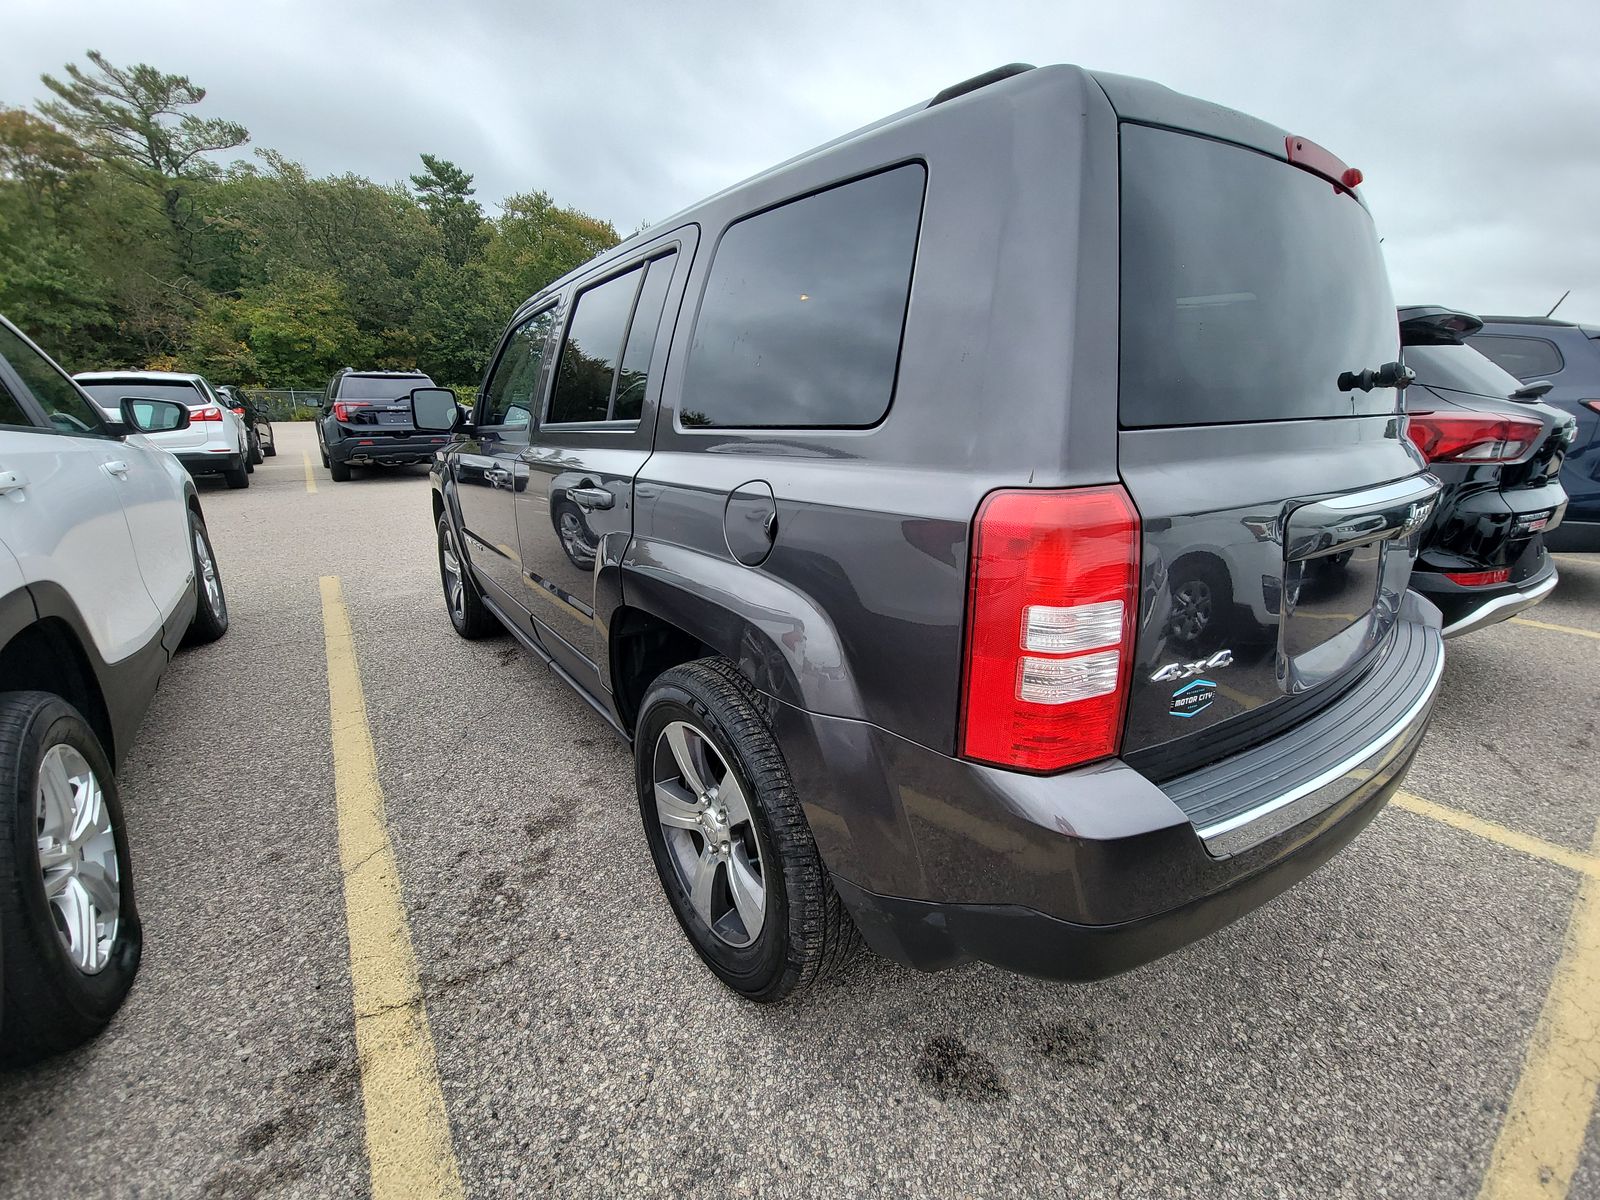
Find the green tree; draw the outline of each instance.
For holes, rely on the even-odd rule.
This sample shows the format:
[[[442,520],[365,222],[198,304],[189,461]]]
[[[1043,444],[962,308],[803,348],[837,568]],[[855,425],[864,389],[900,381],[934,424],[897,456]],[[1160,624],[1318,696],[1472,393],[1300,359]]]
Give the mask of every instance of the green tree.
[[[456,269],[462,269],[480,253],[488,240],[482,208],[474,199],[473,176],[446,160],[425,153],[420,155],[425,171],[410,177],[419,202],[430,223],[440,233],[444,262]]]
[[[504,201],[502,217],[496,222],[495,234],[485,253],[486,266],[501,311],[508,315],[516,305],[592,257],[616,245],[620,239],[612,225],[571,208],[558,207],[546,192],[537,191],[513,195]]]

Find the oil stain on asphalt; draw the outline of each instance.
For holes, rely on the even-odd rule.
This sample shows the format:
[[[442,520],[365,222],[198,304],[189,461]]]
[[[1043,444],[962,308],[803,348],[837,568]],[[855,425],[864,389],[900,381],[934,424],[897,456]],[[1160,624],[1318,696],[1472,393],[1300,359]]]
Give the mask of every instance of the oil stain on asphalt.
[[[939,1101],[962,1100],[977,1102],[997,1101],[1009,1098],[1011,1093],[993,1062],[983,1055],[970,1049],[958,1036],[944,1034],[927,1039],[916,1067],[916,1075]]]

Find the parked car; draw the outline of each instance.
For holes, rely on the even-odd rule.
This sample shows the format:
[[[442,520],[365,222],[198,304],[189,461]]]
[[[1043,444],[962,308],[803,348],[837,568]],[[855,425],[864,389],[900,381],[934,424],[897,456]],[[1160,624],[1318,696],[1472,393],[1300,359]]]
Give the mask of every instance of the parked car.
[[[453,437],[430,468],[445,607],[464,638],[508,630],[632,742],[644,835],[675,916],[712,973],[750,1000],[774,1001],[819,979],[861,938],[896,962],[931,970],[973,959],[1048,978],[1092,979],[1130,968],[1210,932],[1289,887],[1352,840],[1398,787],[1427,725],[1443,661],[1439,610],[1408,588],[1418,539],[1439,491],[1402,431],[1400,343],[1387,276],[1355,171],[1307,139],[1150,83],[1069,66],[996,70],[783,164],[629,239],[530,298],[509,322],[467,425],[447,390],[412,392],[414,425]],[[1175,582],[1199,555],[1219,566],[1241,637],[1199,656],[1172,632]],[[548,514],[558,493],[580,510],[591,555],[573,555]]]
[[[271,425],[258,405],[239,389],[229,385],[222,385],[217,389],[221,398],[245,425],[250,441],[250,460],[258,466],[266,457],[276,456],[275,436]]]
[[[113,422],[13,325],[0,318],[0,1060],[22,1062],[62,1050],[98,1033],[121,1005],[138,968],[142,944],[126,830],[114,769],[125,757],[161,675],[181,641],[211,642],[228,628],[226,599],[194,484],[175,459],[155,444],[164,433],[184,431],[191,418],[187,404],[159,397],[125,400]]]
[[[1472,314],[1435,306],[1411,306],[1398,309],[1405,361],[1417,377],[1405,394],[1408,434],[1444,487],[1425,531],[1411,586],[1440,608],[1447,638],[1502,621],[1544,599],[1557,585],[1557,568],[1545,547],[1545,537],[1559,527],[1568,502],[1557,476],[1576,431],[1574,418],[1538,401],[1549,385],[1522,385],[1466,342],[1482,323]]]
[[[1600,326],[1539,317],[1484,316],[1482,329],[1470,337],[1470,345],[1524,383],[1548,382],[1552,387],[1540,396],[1541,401],[1575,418],[1576,436],[1566,455],[1559,479],[1570,503],[1561,527],[1546,535],[1546,544],[1552,551],[1600,552]]]
[[[185,428],[152,434],[151,441],[174,454],[192,476],[220,473],[229,488],[247,488],[253,469],[246,426],[202,375],[190,373],[143,371],[80,372],[73,377],[107,419],[117,419],[123,398],[163,399],[185,404],[191,417]]]
[[[317,420],[317,432],[322,461],[335,481],[349,481],[353,466],[387,467],[427,462],[446,439],[414,429],[408,395],[416,387],[433,387],[432,379],[418,371],[357,371],[344,367],[330,381]]]

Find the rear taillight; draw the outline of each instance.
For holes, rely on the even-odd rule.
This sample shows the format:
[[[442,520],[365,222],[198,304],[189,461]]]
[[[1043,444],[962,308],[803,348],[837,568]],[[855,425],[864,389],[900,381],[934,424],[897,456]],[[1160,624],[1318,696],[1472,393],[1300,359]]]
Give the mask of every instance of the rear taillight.
[[[1579,402],[1592,411],[1600,414],[1600,399],[1587,399]]]
[[[210,405],[190,410],[190,424],[205,422],[221,422],[223,418],[220,408]]]
[[[1506,583],[1509,579],[1510,567],[1488,570],[1464,572],[1444,572],[1446,578],[1461,586],[1473,587],[1494,585]]]
[[[234,407],[230,410],[237,416],[241,417],[245,417],[245,409],[242,407]]]
[[[352,412],[369,407],[366,402],[344,401],[335,401],[333,405],[333,414],[337,421],[344,422],[350,420]]]
[[[1412,412],[1407,414],[1406,434],[1429,462],[1489,463],[1512,461],[1524,454],[1538,441],[1543,431],[1543,423],[1531,417],[1467,411],[1453,412]]]
[[[1128,495],[1119,485],[1058,491],[1008,490],[992,493],[981,504],[974,525],[961,727],[961,753],[966,757],[1010,768],[1045,774],[1114,754],[1118,749],[1129,687],[1138,592],[1139,517]]]

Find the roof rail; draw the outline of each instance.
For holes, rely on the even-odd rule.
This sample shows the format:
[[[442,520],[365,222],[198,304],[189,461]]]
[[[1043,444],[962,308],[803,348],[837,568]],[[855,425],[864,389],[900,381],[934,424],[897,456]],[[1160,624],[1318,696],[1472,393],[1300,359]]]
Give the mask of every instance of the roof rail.
[[[1485,314],[1482,319],[1486,322],[1564,327],[1577,325],[1577,322],[1565,319],[1542,316],[1526,316],[1492,315]]]
[[[1035,69],[1034,64],[1020,63],[1012,63],[1001,66],[945,88],[935,95],[928,105],[929,108],[991,85],[1000,81]]]

